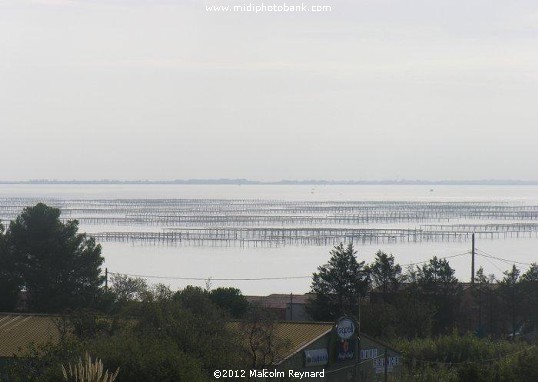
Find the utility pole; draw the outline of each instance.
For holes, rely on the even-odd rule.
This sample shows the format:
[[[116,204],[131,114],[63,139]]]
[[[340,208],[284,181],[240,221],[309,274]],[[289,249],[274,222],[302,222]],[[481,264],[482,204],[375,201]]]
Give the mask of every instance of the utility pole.
[[[471,278],[471,285],[474,286],[475,274],[475,233],[473,233],[472,236],[472,246],[471,253],[472,257],[471,266],[471,273],[472,271]]]

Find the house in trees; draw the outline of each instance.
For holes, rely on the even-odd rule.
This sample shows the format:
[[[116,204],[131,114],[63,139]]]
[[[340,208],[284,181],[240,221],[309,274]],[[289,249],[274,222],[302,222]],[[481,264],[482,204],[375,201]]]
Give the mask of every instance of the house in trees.
[[[277,320],[288,321],[312,321],[311,317],[306,310],[306,305],[307,301],[311,296],[308,294],[273,294],[266,296],[244,296],[250,304],[255,305],[267,310],[268,312],[272,313]]]
[[[401,353],[389,346],[363,333],[358,337],[356,323],[353,319],[344,318],[336,322],[279,322],[267,323],[234,321],[230,325],[242,338],[251,363],[246,366],[261,373],[252,375],[256,381],[281,380],[294,377],[317,381],[339,382],[360,380],[364,382],[385,381],[385,372],[389,381],[398,381],[403,360]],[[270,375],[263,375],[264,370],[274,373]]]

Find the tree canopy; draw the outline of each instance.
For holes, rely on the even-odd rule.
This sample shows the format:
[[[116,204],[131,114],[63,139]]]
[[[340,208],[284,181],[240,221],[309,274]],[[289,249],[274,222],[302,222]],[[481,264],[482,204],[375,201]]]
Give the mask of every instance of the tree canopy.
[[[456,294],[460,287],[458,279],[454,276],[455,270],[451,268],[449,262],[445,259],[440,259],[435,256],[421,267],[417,267],[418,274],[417,275],[417,281],[423,292],[429,294],[437,296],[437,295],[448,296]]]
[[[249,304],[245,297],[239,289],[231,287],[220,287],[210,291],[209,296],[213,303],[214,303],[222,309],[226,311],[231,317],[236,318],[242,318],[246,313],[249,307]]]
[[[372,280],[372,287],[380,289],[384,296],[389,292],[398,291],[403,280],[401,265],[395,264],[394,255],[388,255],[381,251],[377,251],[374,263],[368,266],[368,270]]]
[[[22,282],[19,275],[18,275],[13,266],[14,260],[11,255],[7,250],[6,236],[4,233],[4,227],[0,223],[0,303],[0,311],[8,311],[13,309],[17,302],[18,296]]]
[[[440,259],[434,256],[429,262],[417,268],[416,274],[411,278],[418,288],[411,287],[426,301],[429,301],[435,308],[436,332],[450,332],[455,322],[458,306],[459,308],[462,287],[458,280],[454,275],[455,271],[446,259]]]
[[[361,262],[357,261],[356,254],[352,244],[345,246],[341,243],[333,248],[330,252],[331,256],[327,264],[318,267],[318,272],[313,274],[311,287],[311,291],[315,296],[310,302],[308,307],[310,313],[314,319],[323,320],[334,319],[344,314],[353,313],[357,308],[360,296],[365,295],[368,289],[369,281],[368,273],[364,266],[364,261]]]
[[[65,223],[60,220],[60,210],[40,203],[32,207],[27,207],[9,226],[5,234],[0,239],[0,284],[8,284],[10,293],[18,293],[24,289],[28,296],[28,309],[37,312],[57,312],[65,309],[90,306],[99,294],[104,279],[101,275],[101,266],[104,260],[101,254],[101,248],[94,240],[78,232],[78,222],[74,220]],[[13,300],[9,300],[4,308],[14,309]]]

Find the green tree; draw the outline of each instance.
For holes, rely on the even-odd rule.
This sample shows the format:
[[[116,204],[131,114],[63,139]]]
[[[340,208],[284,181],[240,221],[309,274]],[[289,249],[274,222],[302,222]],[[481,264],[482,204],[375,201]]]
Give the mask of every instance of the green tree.
[[[78,233],[78,222],[75,220],[64,223],[60,220],[60,210],[40,203],[32,207],[28,207],[10,224],[5,236],[8,255],[13,261],[10,270],[20,278],[22,285],[27,291],[29,295],[29,308],[34,311],[45,312],[54,312],[70,308],[87,307],[93,304],[99,294],[104,278],[100,275],[101,271],[100,267],[104,260],[101,254],[101,247],[95,243],[94,239]]]
[[[311,291],[314,295],[307,305],[307,309],[314,319],[321,320],[332,320],[344,314],[354,313],[358,308],[359,297],[366,294],[369,286],[369,280],[368,273],[364,266],[364,261],[360,262],[357,261],[356,254],[352,244],[345,246],[341,243],[329,252],[331,256],[328,263],[318,267],[318,272],[313,274],[311,287]]]
[[[394,331],[397,336],[410,339],[415,338],[423,338],[431,336],[435,322],[435,317],[436,309],[433,303],[410,290],[405,290],[399,294],[399,298],[395,301],[393,305],[395,313],[394,327]]]
[[[527,271],[522,275],[520,280],[524,301],[523,308],[524,306],[524,312],[528,320],[530,330],[538,331],[538,263],[533,263]]]
[[[401,285],[403,278],[401,266],[395,263],[393,255],[388,255],[382,251],[378,251],[375,256],[376,256],[374,262],[368,266],[368,271],[370,275],[372,283],[372,288],[378,288],[382,295],[385,300],[388,294],[389,293],[398,291]]]
[[[482,335],[492,335],[497,337],[506,334],[506,314],[501,291],[500,283],[493,274],[485,275],[481,266],[476,274],[475,281],[475,285],[473,293],[478,310],[478,323],[479,329],[477,334]],[[466,314],[473,313],[470,309]]]
[[[149,289],[146,280],[138,277],[130,277],[126,275],[118,274],[112,274],[111,281],[110,293],[114,295],[116,302],[123,303],[134,301],[140,301],[145,294]]]
[[[61,365],[75,362],[86,352],[102,359],[105,369],[114,370],[119,368],[120,372],[117,380],[125,382],[204,382],[209,380],[209,374],[204,372],[202,360],[187,352],[172,338],[165,336],[157,336],[152,333],[141,332],[132,327],[133,316],[130,324],[110,335],[103,334],[90,339],[86,338],[82,339],[70,336],[65,341],[58,344],[50,344],[32,349],[13,363],[8,372],[9,382],[56,382],[62,380]],[[186,331],[189,323],[184,323]]]
[[[454,274],[455,270],[449,266],[449,262],[445,259],[439,259],[435,256],[421,267],[417,267],[416,274],[410,278],[415,280],[418,291],[423,297],[426,300],[435,307],[435,317],[436,326],[435,331],[438,333],[449,333],[455,324],[457,311],[461,296],[462,288]]]
[[[100,316],[97,322],[82,322],[72,315],[66,318],[68,330],[72,335],[65,336],[64,342],[30,354],[18,364],[19,371],[9,376],[11,381],[49,382],[62,380],[60,364],[76,361],[86,351],[93,356],[101,359],[105,367],[110,370],[121,369],[117,380],[122,382],[157,381],[182,382],[209,381],[215,369],[240,369],[245,366],[242,362],[245,358],[245,345],[237,333],[232,331],[223,321],[223,312],[208,298],[208,292],[196,287],[187,287],[181,291],[174,293],[163,284],[148,288],[141,296],[139,301],[131,301],[114,316]],[[83,317],[83,321],[91,321]],[[36,377],[28,378],[28,374]]]
[[[514,264],[509,272],[505,270],[503,279],[500,282],[500,293],[510,326],[512,338],[515,338],[519,325],[518,321],[521,311],[523,299],[520,280],[520,271]]]
[[[241,318],[245,315],[247,311],[249,306],[248,302],[239,289],[230,287],[226,288],[221,287],[210,291],[209,296],[212,301],[223,310],[227,312],[231,317],[236,318]]]
[[[264,308],[254,305],[250,307],[245,320],[237,323],[237,330],[242,343],[246,345],[246,352],[243,353],[243,364],[254,369],[262,369],[271,366],[274,362],[279,361],[290,348],[289,342],[277,336],[274,324],[276,320],[274,316]]]
[[[445,259],[438,259],[435,255],[429,262],[418,268],[417,280],[419,285],[424,292],[435,295],[454,295],[459,289],[459,284],[458,279],[454,276],[455,270],[449,266],[449,262]]]
[[[532,263],[527,271],[521,276],[521,280],[523,281],[534,282],[538,282],[538,263]]]
[[[398,326],[398,322],[402,320],[400,316],[400,312],[395,309],[395,304],[382,302],[382,300],[374,302],[370,299],[368,303],[363,302],[361,305],[361,331],[375,338],[394,338],[398,334],[398,336],[404,336],[407,334],[403,333],[397,333],[396,327]]]
[[[472,291],[475,303],[478,309],[478,314],[476,326],[476,333],[479,337],[483,337],[486,332],[486,328],[490,325],[485,325],[489,320],[484,319],[489,315],[488,305],[491,304],[492,284],[494,277],[493,275],[487,276],[485,274],[482,265],[476,273],[475,280],[475,287]],[[488,331],[491,332],[491,328],[490,326]],[[472,317],[469,318],[472,322]]]
[[[7,249],[6,237],[4,234],[4,228],[2,224],[0,224],[0,302],[0,311],[13,311],[17,303],[18,296],[22,286],[22,280],[13,267],[14,261],[10,253]]]
[[[208,374],[204,373],[201,360],[183,350],[173,338],[159,337],[136,332],[124,331],[109,337],[100,337],[90,342],[86,345],[92,353],[98,355],[109,370],[120,369],[118,381],[131,382],[145,381],[150,382],[201,382],[209,380]]]
[[[395,264],[393,255],[388,255],[381,251],[377,251],[374,262],[366,267],[371,278],[372,286],[372,290],[370,294],[369,304],[361,307],[361,317],[363,324],[362,329],[366,332],[374,336],[386,338],[395,336],[397,321],[401,319],[393,305],[400,299],[402,292],[400,288],[404,278],[402,274],[401,266]]]
[[[198,287],[189,286],[179,292],[175,293],[170,300],[170,306],[183,311],[183,322],[170,332],[172,337],[182,348],[186,352],[202,360],[205,370],[211,374],[215,369],[221,369],[232,366],[237,366],[238,359],[237,354],[241,346],[238,339],[223,322],[223,311],[210,300],[208,292]],[[176,319],[174,315],[170,315],[172,319]],[[187,327],[189,332],[185,333]]]

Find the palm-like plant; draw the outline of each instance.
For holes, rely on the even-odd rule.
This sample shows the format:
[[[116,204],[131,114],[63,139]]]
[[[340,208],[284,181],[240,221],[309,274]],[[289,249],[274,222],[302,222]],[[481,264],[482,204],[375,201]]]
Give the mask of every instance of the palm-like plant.
[[[71,365],[69,362],[67,370],[62,364],[62,370],[64,381],[69,382],[114,382],[119,372],[119,368],[113,373],[109,374],[108,370],[104,370],[102,361],[96,358],[93,362],[89,353],[85,353],[84,360],[80,359],[76,365]]]

